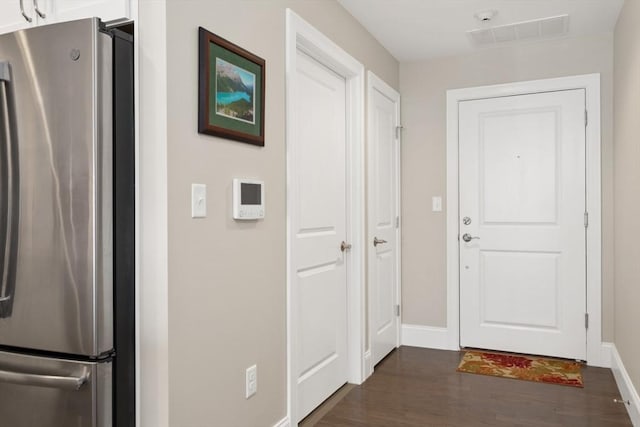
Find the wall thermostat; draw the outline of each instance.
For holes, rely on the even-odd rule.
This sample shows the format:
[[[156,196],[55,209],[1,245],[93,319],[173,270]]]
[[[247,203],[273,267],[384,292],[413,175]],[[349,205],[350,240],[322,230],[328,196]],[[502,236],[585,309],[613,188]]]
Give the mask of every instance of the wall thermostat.
[[[237,220],[254,220],[264,218],[265,212],[265,203],[264,182],[259,180],[239,178],[233,179],[233,218]]]

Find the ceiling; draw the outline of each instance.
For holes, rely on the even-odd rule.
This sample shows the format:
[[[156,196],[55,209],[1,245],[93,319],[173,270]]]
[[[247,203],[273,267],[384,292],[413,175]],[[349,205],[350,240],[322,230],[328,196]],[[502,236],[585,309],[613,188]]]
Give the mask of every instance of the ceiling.
[[[346,9],[399,61],[415,61],[439,57],[469,53],[475,50],[488,48],[475,45],[467,35],[467,31],[493,26],[497,26],[567,14],[569,18],[568,32],[561,37],[568,37],[613,31],[624,0],[337,0]],[[489,24],[481,22],[474,17],[475,12],[494,10],[498,12]],[[506,42],[507,43],[530,43],[533,41]],[[501,42],[492,46],[501,46]]]

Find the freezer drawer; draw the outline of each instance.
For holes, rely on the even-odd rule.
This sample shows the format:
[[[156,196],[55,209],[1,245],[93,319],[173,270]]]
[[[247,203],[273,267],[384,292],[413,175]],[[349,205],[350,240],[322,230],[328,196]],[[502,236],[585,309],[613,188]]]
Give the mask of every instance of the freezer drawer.
[[[0,351],[0,425],[10,427],[107,427],[112,425],[112,362],[88,363],[21,355]]]

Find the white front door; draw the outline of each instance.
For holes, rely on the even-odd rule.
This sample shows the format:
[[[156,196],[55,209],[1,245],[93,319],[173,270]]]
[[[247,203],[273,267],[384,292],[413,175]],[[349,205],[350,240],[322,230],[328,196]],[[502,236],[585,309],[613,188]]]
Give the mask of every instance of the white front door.
[[[290,154],[291,181],[289,191],[292,195],[290,258],[293,268],[292,284],[295,288],[294,316],[296,341],[297,411],[298,422],[348,381],[347,334],[347,275],[348,251],[343,252],[340,247],[347,234],[346,195],[346,84],[345,79],[300,51],[297,51],[297,65],[292,87],[294,93],[295,129]]]
[[[374,365],[381,361],[386,355],[398,346],[399,331],[398,292],[398,238],[399,214],[398,210],[399,150],[399,94],[371,73],[369,73],[369,111],[368,162],[369,231],[368,235],[369,253],[370,313],[372,338],[372,359]]]
[[[572,90],[468,101],[459,103],[459,148],[460,202],[459,212],[460,258],[460,346],[472,347],[586,360],[585,314],[586,310],[585,159],[585,90]]]

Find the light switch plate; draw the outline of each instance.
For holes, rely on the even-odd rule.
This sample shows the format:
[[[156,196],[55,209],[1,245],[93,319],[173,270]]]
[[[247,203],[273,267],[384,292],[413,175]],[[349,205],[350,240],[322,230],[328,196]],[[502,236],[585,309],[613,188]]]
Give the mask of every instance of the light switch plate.
[[[246,369],[246,391],[245,396],[247,399],[257,393],[257,365],[253,365]]]
[[[432,196],[432,211],[435,212],[441,212],[442,210],[442,197],[438,196],[434,196],[433,198]]]
[[[192,184],[191,193],[191,204],[192,218],[205,218],[207,213],[206,208],[206,184]]]

